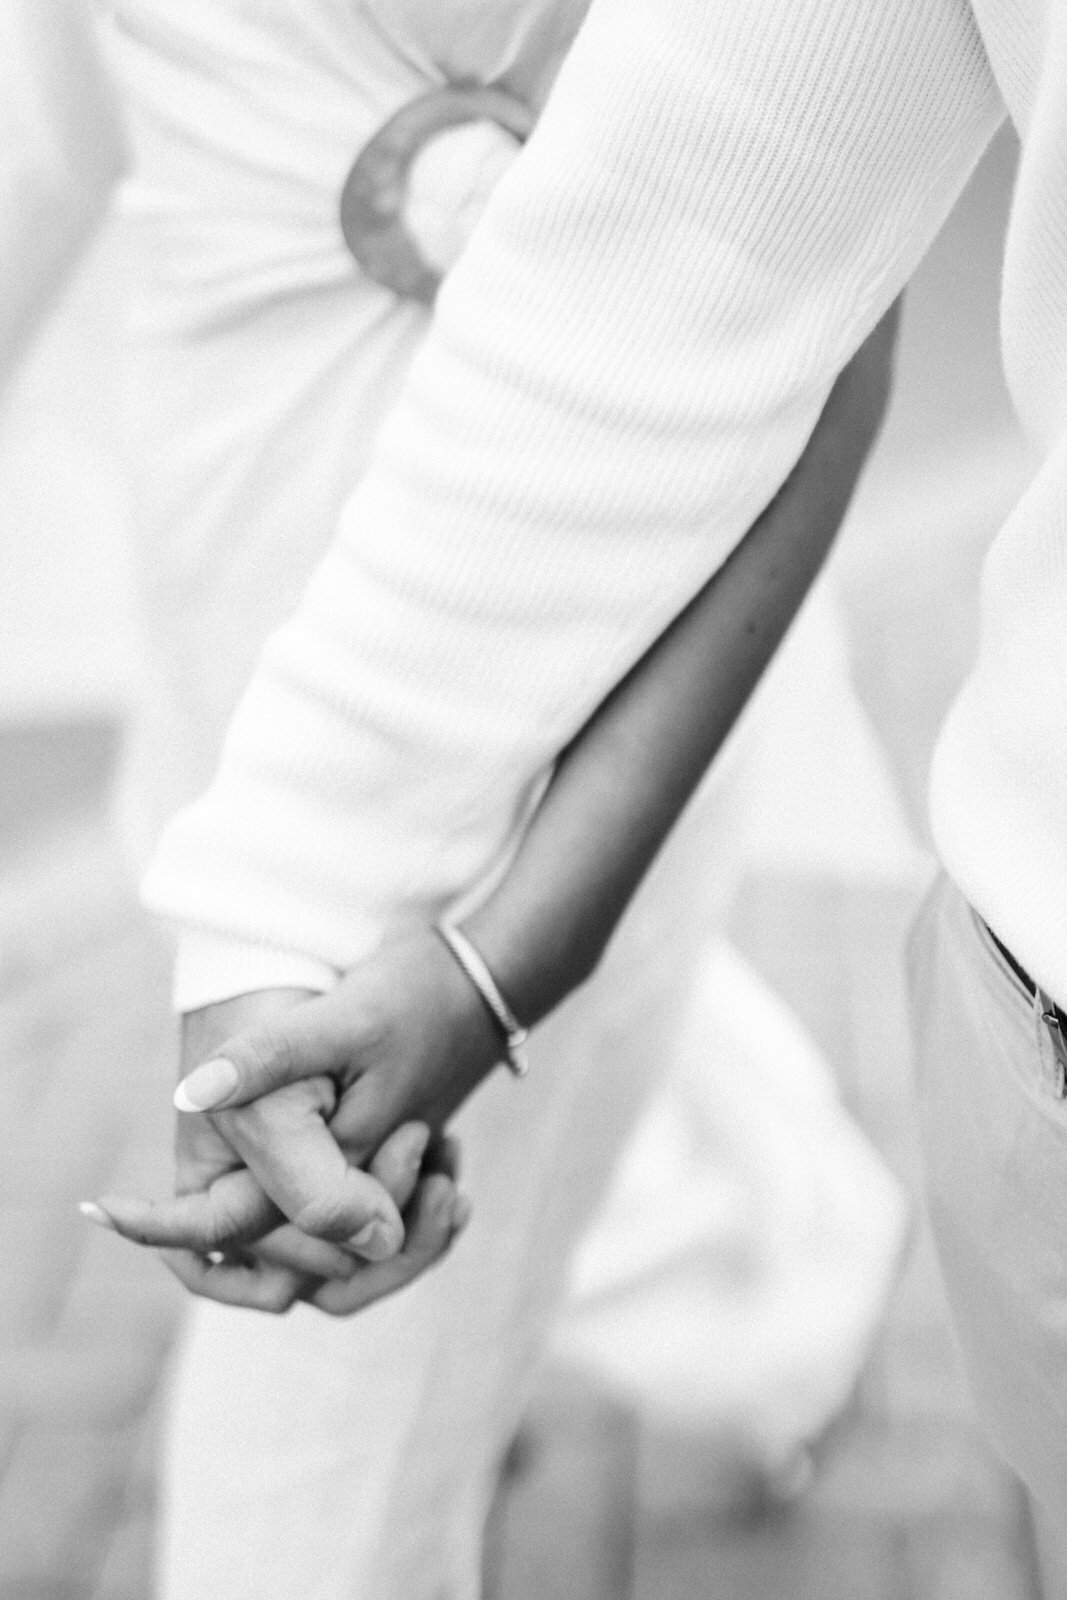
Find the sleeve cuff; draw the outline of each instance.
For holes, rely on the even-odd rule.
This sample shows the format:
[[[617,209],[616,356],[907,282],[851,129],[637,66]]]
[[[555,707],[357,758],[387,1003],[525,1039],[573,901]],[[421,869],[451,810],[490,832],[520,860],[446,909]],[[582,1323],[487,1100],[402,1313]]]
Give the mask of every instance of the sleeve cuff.
[[[338,969],[316,958],[199,931],[182,932],[178,943],[173,988],[174,1007],[181,1014],[243,994],[270,988],[293,987],[325,992],[333,988],[339,977]]]

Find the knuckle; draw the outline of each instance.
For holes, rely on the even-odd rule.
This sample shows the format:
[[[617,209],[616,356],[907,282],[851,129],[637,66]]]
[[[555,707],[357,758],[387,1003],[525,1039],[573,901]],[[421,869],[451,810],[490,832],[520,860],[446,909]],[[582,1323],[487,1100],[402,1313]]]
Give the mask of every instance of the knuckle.
[[[332,1080],[326,1076],[319,1074],[285,1087],[283,1092],[291,1101],[293,1107],[304,1114],[311,1113],[328,1116],[333,1113],[337,1099],[336,1089]]]
[[[280,1025],[265,1024],[239,1041],[229,1057],[234,1060],[242,1077],[253,1081],[260,1091],[287,1083],[294,1068],[295,1060],[292,1041],[287,1031]]]
[[[221,1250],[227,1242],[226,1231],[217,1218],[211,1217],[202,1225],[194,1242],[190,1241],[186,1247],[196,1249],[205,1254]]]
[[[224,1128],[230,1128],[236,1136],[259,1147],[268,1146],[286,1130],[306,1122],[308,1118],[328,1114],[333,1105],[332,1085],[324,1079],[308,1079],[266,1090],[263,1097],[231,1110],[217,1114]]]
[[[261,1309],[270,1315],[277,1316],[285,1314],[290,1308],[293,1298],[291,1290],[283,1283],[266,1292],[261,1298],[259,1304]]]
[[[205,1253],[222,1250],[238,1241],[241,1231],[236,1224],[236,1219],[227,1214],[225,1210],[220,1209],[209,1212],[197,1232],[196,1248],[200,1249]]]
[[[343,1239],[353,1230],[345,1221],[345,1209],[339,1196],[327,1194],[309,1197],[301,1202],[293,1212],[292,1220],[301,1231],[316,1238]]]
[[[222,1132],[231,1131],[236,1137],[259,1146],[276,1130],[278,1120],[277,1107],[272,1098],[254,1100],[242,1106],[213,1114]]]

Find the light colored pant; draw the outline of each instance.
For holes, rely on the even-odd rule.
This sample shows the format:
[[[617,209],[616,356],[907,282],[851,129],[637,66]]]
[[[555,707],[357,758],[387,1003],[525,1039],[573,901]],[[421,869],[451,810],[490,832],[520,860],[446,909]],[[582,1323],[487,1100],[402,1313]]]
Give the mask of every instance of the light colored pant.
[[[1057,1097],[1052,1044],[1030,997],[969,905],[947,879],[936,884],[920,914],[910,951],[930,1213],[954,1316],[977,1403],[1001,1452],[1060,1525],[1067,1512],[1067,1100]]]
[[[0,1565],[0,1596],[115,1593],[104,1572],[127,1575],[134,1591],[144,1592],[145,1564],[138,1548],[148,1530],[143,1453],[150,1436],[156,1382],[179,1308],[177,1293],[148,1253],[131,1250],[78,1217],[77,1200],[107,1192],[159,1192],[170,1170],[169,1139],[164,1139],[167,1077],[161,1064],[172,1033],[164,1015],[166,955],[136,904],[106,810],[107,780],[118,731],[102,721],[56,721],[0,726]]]
[[[499,1072],[465,1107],[454,1124],[463,1148],[463,1181],[475,1203],[473,1222],[447,1261],[402,1293],[351,1319],[335,1321],[302,1306],[280,1319],[198,1301],[176,1375],[164,1463],[161,1589],[165,1600],[472,1600],[479,1592],[483,1523],[503,1453],[523,1413],[534,1365],[566,1287],[572,1251],[603,1193],[619,1150],[670,1054],[709,907],[694,876],[694,845],[707,837],[714,810],[698,804],[674,835],[594,980],[539,1028],[531,1044],[531,1072],[521,1085]]]

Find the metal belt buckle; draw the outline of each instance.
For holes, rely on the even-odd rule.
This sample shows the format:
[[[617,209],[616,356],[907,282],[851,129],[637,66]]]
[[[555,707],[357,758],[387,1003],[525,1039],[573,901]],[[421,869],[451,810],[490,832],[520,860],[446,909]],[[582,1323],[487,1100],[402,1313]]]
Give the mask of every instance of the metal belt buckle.
[[[535,120],[526,104],[502,88],[460,83],[417,97],[390,118],[359,153],[343,186],[340,202],[340,220],[345,242],[353,258],[370,277],[402,297],[433,304],[441,274],[425,260],[404,221],[404,207],[409,171],[420,150],[441,132],[468,122],[494,121],[521,142],[527,139]]]

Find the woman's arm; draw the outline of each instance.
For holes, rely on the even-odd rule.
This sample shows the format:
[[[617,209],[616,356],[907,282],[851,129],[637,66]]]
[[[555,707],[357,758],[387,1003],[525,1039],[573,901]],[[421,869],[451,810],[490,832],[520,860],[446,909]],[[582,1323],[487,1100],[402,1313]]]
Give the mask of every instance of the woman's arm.
[[[802,457],[781,490],[718,572],[596,711],[563,755],[513,863],[495,893],[463,924],[520,1018],[529,1024],[538,1021],[590,974],[651,862],[731,728],[798,609],[833,541],[884,413],[899,313],[898,300],[838,378]]]
[[[727,562],[598,709],[563,754],[509,870],[491,895],[463,924],[522,1021],[532,1025],[588,977],[665,837],[727,734],[794,615],[833,540],[885,409],[897,319],[894,306],[838,378],[797,468]],[[200,1253],[239,1239],[243,1245],[292,1216],[311,1234],[345,1242],[365,1223],[366,1192],[343,1194],[336,1139],[352,1164],[382,1159],[386,1140],[407,1138],[413,1119],[439,1128],[500,1060],[502,1041],[474,985],[428,927],[387,944],[322,997],[304,999],[298,991],[262,991],[206,1008],[186,1020],[186,1066],[212,1058],[183,1081],[178,1104],[216,1114],[179,1119],[179,1199],[159,1204],[110,1196],[101,1202],[105,1218],[128,1238]],[[308,1245],[273,1235],[257,1271],[181,1262],[177,1270],[194,1293],[260,1306],[283,1285],[290,1300],[309,1269]],[[378,1297],[373,1272],[333,1283],[312,1297],[321,1308],[345,1314]],[[250,1170],[233,1174],[232,1150]]]
[[[498,188],[438,299],[432,324],[326,555],[289,623],[271,639],[231,725],[213,788],[168,827],[145,885],[150,903],[184,927],[178,1001],[184,1011],[263,985],[294,982],[327,988],[399,927],[475,888],[513,845],[533,789],[608,692],[716,570],[780,486],[810,436],[834,379],[908,279],[1003,115],[967,0],[726,0],[594,0],[531,138]]]

